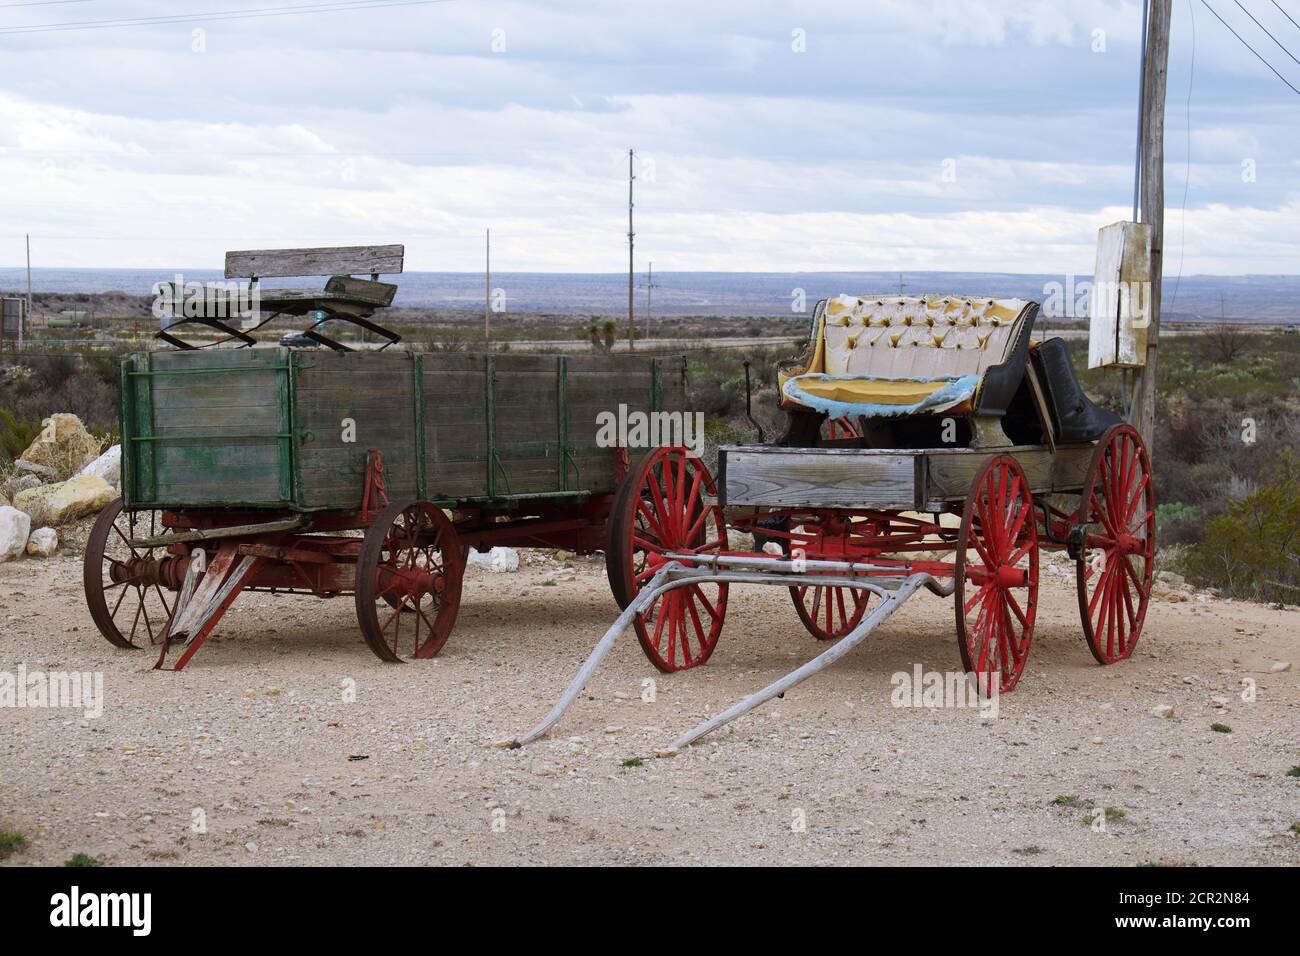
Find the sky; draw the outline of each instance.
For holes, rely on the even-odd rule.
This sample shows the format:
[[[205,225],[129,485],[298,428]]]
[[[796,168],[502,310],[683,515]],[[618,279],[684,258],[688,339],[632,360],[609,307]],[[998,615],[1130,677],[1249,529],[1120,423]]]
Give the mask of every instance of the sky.
[[[402,242],[410,271],[481,271],[485,229],[492,229],[493,266],[498,271],[613,272],[627,269],[627,150],[635,147],[637,267],[666,271],[942,270],[1089,274],[1099,226],[1131,216],[1141,14],[1137,0],[894,0],[629,2],[204,0],[177,2],[0,0],[0,265],[21,266],[30,231],[34,266],[179,268],[218,267],[226,249]],[[1166,274],[1300,274],[1300,99],[1232,35],[1201,0],[1174,0],[1166,121]],[[1212,7],[1298,88],[1300,60],[1300,0],[1241,0],[1283,50],[1231,0],[1208,0]],[[107,21],[180,16],[189,20],[122,26]]]

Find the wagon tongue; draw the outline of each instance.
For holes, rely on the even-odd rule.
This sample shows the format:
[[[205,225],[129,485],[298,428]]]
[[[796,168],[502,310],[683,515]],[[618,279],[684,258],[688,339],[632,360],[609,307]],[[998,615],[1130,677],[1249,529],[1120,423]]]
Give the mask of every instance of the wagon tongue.
[[[638,616],[665,594],[675,589],[708,582],[762,584],[789,587],[820,583],[841,587],[852,587],[877,594],[882,601],[843,638],[817,657],[777,681],[703,723],[655,753],[669,757],[705,735],[779,695],[838,660],[864,640],[922,586],[945,597],[953,593],[953,582],[941,582],[923,571],[903,577],[851,577],[846,575],[884,570],[880,566],[830,561],[805,561],[800,563],[757,556],[666,552],[666,560],[604,634],[560,698],[542,722],[522,736],[496,742],[498,746],[513,749],[529,744],[547,733],[574,702],[614,644]]]

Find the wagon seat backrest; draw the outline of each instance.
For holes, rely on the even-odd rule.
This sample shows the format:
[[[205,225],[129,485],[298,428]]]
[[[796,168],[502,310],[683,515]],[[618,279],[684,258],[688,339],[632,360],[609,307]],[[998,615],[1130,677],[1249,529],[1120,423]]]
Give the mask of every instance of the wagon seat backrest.
[[[857,297],[844,295],[829,299],[820,310],[808,361],[783,376],[782,394],[787,404],[808,407],[835,416],[883,416],[946,412],[1002,415],[1021,380],[1037,304],[1021,300],[948,296],[904,297]]]
[[[263,298],[291,306],[282,311],[301,313],[315,309],[320,302],[336,305],[355,305],[358,313],[369,314],[376,308],[390,306],[397,290],[397,285],[378,281],[380,275],[401,274],[404,263],[404,246],[395,245],[228,251],[225,260],[225,278],[247,278],[255,286],[262,277],[328,277],[324,289],[306,290],[267,289],[262,292]],[[365,280],[354,276],[370,276]]]

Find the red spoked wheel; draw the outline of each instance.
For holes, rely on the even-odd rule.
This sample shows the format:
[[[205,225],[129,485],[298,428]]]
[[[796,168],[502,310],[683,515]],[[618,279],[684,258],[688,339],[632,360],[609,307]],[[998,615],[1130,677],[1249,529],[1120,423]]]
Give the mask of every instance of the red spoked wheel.
[[[184,562],[184,558],[171,558],[164,547],[133,547],[130,542],[164,534],[158,512],[124,512],[122,499],[118,498],[106,505],[99,514],[89,535],[83,558],[83,586],[88,608],[99,631],[111,643],[121,648],[140,649],[161,641],[175,602],[165,577],[172,561]]]
[[[1038,553],[1037,526],[1032,494],[1020,464],[1009,455],[998,455],[987,461],[975,477],[963,510],[955,562],[955,610],[960,652],[966,672],[975,674],[982,694],[991,695],[996,682],[997,693],[1012,691],[1022,674],[1032,639],[1038,584]]]
[[[847,415],[837,418],[827,418],[823,420],[820,431],[820,438],[832,441],[842,439],[861,438],[861,433],[857,425]]]
[[[1140,635],[1148,605],[1153,578],[1155,550],[1155,498],[1148,454],[1137,430],[1122,423],[1109,429],[1095,448],[1086,477],[1075,532],[1081,544],[1076,565],[1077,588],[1083,629],[1090,651],[1100,664],[1109,664],[1130,657]]]
[[[871,593],[857,588],[834,587],[822,585],[806,586],[796,586],[789,589],[797,614],[808,632],[817,640],[832,640],[844,637],[860,623],[867,609]]]
[[[668,560],[666,553],[714,554],[728,550],[727,529],[721,507],[704,500],[716,494],[715,482],[702,462],[680,446],[655,448],[622,482],[610,516],[606,568],[611,590],[620,607],[627,608],[638,592]],[[728,591],[727,584],[691,584],[666,592],[633,622],[644,653],[659,670],[667,672],[687,669],[704,663],[714,651],[724,621]]]
[[[442,510],[425,501],[392,503],[367,530],[357,564],[355,600],[359,625],[370,648],[381,659],[392,662],[433,657],[441,650],[452,630],[459,609],[464,569],[463,553],[453,526]]]

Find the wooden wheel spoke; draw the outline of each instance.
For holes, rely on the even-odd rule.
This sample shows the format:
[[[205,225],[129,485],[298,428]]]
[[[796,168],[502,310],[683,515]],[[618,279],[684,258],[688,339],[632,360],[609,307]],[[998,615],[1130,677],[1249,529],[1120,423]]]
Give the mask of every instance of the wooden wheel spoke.
[[[658,518],[651,512],[651,508],[646,499],[642,498],[637,500],[637,513],[645,519],[646,523],[654,533],[657,539],[661,541],[666,537],[663,527]]]
[[[1004,592],[1004,596],[1007,606],[1021,624],[1022,628],[1029,628],[1028,620],[1012,592],[1008,590]]]
[[[982,601],[985,597],[990,589],[994,588],[994,582],[988,579],[977,591],[977,592],[966,601],[964,607],[964,613],[968,614],[973,610],[976,603]]]
[[[1088,611],[1090,618],[1095,612],[1099,601],[1101,600],[1110,578],[1114,571],[1114,567],[1109,561],[1105,561],[1102,572],[1097,584],[1096,590],[1089,601]]]

